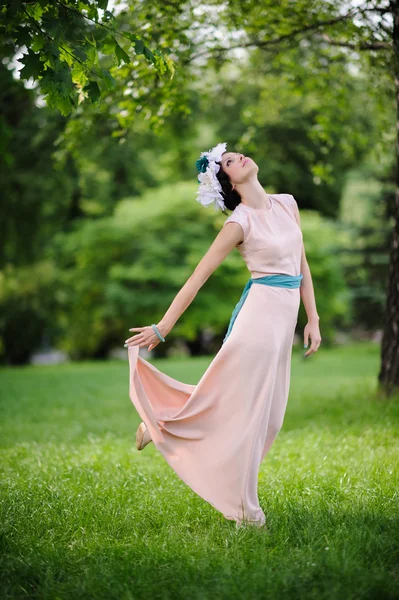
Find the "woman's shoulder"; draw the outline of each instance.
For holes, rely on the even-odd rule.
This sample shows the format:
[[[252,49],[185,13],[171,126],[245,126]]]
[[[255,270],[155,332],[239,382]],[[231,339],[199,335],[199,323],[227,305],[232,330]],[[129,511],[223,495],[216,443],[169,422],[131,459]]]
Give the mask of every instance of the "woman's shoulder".
[[[242,246],[244,245],[250,230],[250,225],[248,213],[242,205],[238,204],[234,209],[230,215],[226,218],[223,224],[223,228],[227,223],[235,222],[242,226],[243,233],[243,239]]]
[[[280,202],[288,205],[293,206],[294,202],[295,202],[294,197],[292,194],[286,193],[278,193],[280,194],[276,194],[270,195],[274,198],[275,198],[280,201]]]
[[[298,206],[295,199],[293,195],[288,193],[280,193],[273,196],[282,206],[284,211],[287,213],[296,221],[295,213]]]
[[[234,209],[231,214],[234,214],[239,212],[243,210],[243,207],[245,210],[245,206],[241,201]]]
[[[245,219],[247,214],[247,210],[246,212],[245,209],[244,205],[241,204],[243,203],[239,203],[233,210],[230,215],[226,218],[225,222],[232,221],[236,220],[234,219],[236,218],[241,219]]]

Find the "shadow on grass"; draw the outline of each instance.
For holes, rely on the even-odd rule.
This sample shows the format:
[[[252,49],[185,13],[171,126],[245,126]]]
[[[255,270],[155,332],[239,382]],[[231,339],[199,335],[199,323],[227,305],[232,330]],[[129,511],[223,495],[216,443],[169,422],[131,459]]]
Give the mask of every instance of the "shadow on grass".
[[[2,598],[49,598],[99,599],[158,598],[162,599],[245,598],[303,598],[370,598],[393,599],[398,597],[399,519],[378,514],[378,505],[369,510],[325,511],[313,507],[311,511],[301,504],[288,503],[276,507],[269,520],[269,531],[267,535],[258,530],[236,530],[233,523],[212,519],[202,524],[198,521],[191,527],[186,523],[167,523],[155,517],[152,522],[138,523],[115,540],[73,540],[69,535],[46,544],[35,539],[30,547],[21,546],[16,535],[1,536],[2,562]]]

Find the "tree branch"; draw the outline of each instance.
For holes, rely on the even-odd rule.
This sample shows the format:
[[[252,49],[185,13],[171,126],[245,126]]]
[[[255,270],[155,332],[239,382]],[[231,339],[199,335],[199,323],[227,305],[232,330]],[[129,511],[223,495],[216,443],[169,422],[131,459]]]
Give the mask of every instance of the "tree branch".
[[[220,54],[234,49],[254,47],[265,48],[269,46],[277,45],[284,41],[289,40],[310,31],[317,30],[323,27],[330,26],[353,17],[357,14],[362,13],[375,11],[377,9],[364,9],[354,8],[344,15],[323,21],[316,22],[304,27],[299,28],[279,37],[263,41],[252,41],[223,48],[221,47],[205,50],[196,54],[189,58],[188,62],[206,54]],[[329,43],[340,46],[354,47],[354,49],[371,50],[387,49],[391,48],[391,44],[383,42],[361,43],[352,45],[348,42],[336,42],[329,38]],[[326,33],[322,35],[328,37]],[[384,12],[390,12],[388,9]]]
[[[91,18],[85,15],[72,7],[65,5],[59,0],[54,0],[58,5],[66,10],[75,14],[86,20],[91,22],[98,26],[99,26],[107,30],[113,37],[117,34],[123,37],[131,42],[131,39],[122,31],[118,30],[114,30],[109,27],[100,21]]]
[[[326,34],[321,34],[321,37],[331,45],[351,48],[357,50],[372,50],[391,49],[393,45],[388,42],[384,42],[376,41],[368,43],[369,42],[359,42],[358,44],[349,42],[333,40],[331,37]]]
[[[86,66],[85,63],[72,53],[65,47],[58,43],[59,48],[64,51],[68,54],[75,60],[82,65],[87,72],[97,77],[101,77],[101,73],[91,69],[92,68]],[[29,14],[24,7],[23,10],[27,16],[29,20],[40,33],[47,38],[50,42],[55,43],[55,41],[48,33],[41,29],[40,25],[36,21],[34,18],[29,15]]]

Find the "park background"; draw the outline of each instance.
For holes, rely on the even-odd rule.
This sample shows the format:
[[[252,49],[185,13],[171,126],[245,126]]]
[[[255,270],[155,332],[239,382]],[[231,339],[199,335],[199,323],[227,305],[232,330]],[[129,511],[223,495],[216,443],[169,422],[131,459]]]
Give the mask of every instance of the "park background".
[[[253,598],[285,596],[295,598],[394,598],[398,593],[398,398],[380,399],[376,393],[386,303],[396,181],[396,105],[392,58],[392,16],[389,2],[248,2],[81,2],[70,0],[63,2],[11,2],[2,13],[7,26],[1,30],[0,99],[1,206],[0,308],[2,523],[2,591],[5,598],[180,598]],[[195,163],[201,152],[224,140],[230,151],[244,152],[259,164],[259,179],[269,193],[292,193],[298,203],[307,258],[311,269],[322,338],[320,350],[305,361],[302,336],[308,318],[301,304],[293,353],[290,398],[284,428],[260,470],[259,492],[273,535],[236,531],[179,480],[151,445],[140,455],[134,449],[134,433],[139,421],[128,397],[127,350],[123,347],[129,328],[157,324],[216,236],[227,216],[196,203],[197,177]],[[237,251],[233,251],[213,274],[168,335],[149,355],[143,347],[140,354],[166,373],[188,383],[197,383],[221,345],[233,309],[250,274]]]

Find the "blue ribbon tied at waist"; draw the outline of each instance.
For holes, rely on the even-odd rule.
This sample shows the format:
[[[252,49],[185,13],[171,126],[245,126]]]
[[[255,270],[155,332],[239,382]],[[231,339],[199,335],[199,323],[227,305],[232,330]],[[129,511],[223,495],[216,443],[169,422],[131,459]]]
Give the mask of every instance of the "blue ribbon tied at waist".
[[[281,274],[277,274],[275,275],[270,275],[258,278],[250,278],[245,286],[240,299],[233,311],[226,335],[223,340],[223,344],[226,341],[231,331],[238,314],[244,303],[247,297],[252,284],[255,283],[277,287],[294,288],[298,288],[301,286],[301,282],[303,278],[303,273],[296,276]]]

